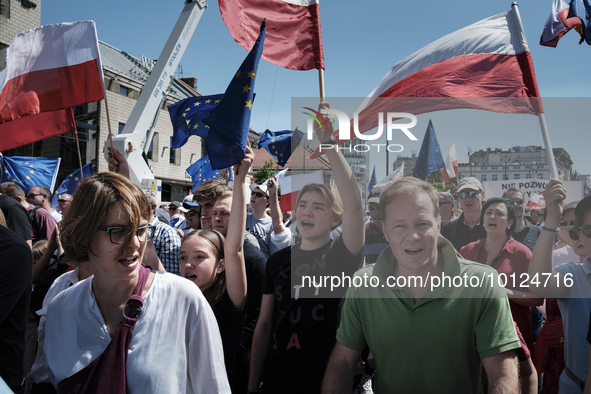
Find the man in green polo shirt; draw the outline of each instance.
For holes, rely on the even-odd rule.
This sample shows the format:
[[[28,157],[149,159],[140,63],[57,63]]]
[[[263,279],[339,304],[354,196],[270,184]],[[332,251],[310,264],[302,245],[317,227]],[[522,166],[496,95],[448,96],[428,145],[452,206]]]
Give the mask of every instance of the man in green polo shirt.
[[[483,365],[488,376],[488,393],[518,393],[518,365],[514,349],[520,348],[504,289],[498,286],[497,272],[488,266],[467,261],[459,257],[450,242],[439,235],[440,225],[437,191],[427,182],[411,177],[396,181],[382,195],[380,201],[384,233],[390,246],[383,251],[376,263],[357,271],[356,277],[370,277],[360,286],[350,286],[344,306],[336,344],[327,369],[323,384],[323,393],[341,393],[350,391],[356,364],[363,349],[368,345],[374,355],[376,370],[374,389],[376,393],[482,393],[481,370]],[[444,283],[438,282],[443,276],[464,279]]]

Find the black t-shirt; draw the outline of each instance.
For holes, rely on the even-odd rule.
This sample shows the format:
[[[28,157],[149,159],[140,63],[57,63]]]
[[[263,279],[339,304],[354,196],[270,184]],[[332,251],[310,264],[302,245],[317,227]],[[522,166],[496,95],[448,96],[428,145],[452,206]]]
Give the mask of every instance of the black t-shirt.
[[[244,325],[246,313],[246,300],[241,309],[236,310],[226,290],[219,302],[212,308],[218,324],[221,336],[223,347],[225,365],[229,381],[232,382],[235,358],[239,346],[241,335]]]
[[[4,194],[0,194],[0,208],[4,214],[9,229],[10,229],[20,236],[26,241],[32,239],[32,228],[29,216],[25,208],[18,202],[12,198]]]
[[[246,310],[246,320],[240,342],[241,349],[245,351],[251,348],[254,331],[259,318],[265,272],[266,261],[266,257],[257,247],[246,241],[244,243],[244,251],[245,267],[247,279],[247,286],[248,302]]]
[[[475,241],[485,238],[487,234],[482,224],[477,224],[471,229],[464,221],[464,215],[463,213],[457,218],[449,221],[441,228],[441,235],[447,239],[453,244],[454,248],[458,251],[464,246]]]
[[[330,288],[301,287],[303,275],[316,276],[316,281],[323,275],[352,276],[363,260],[363,249],[354,257],[346,248],[342,239],[340,237],[313,251],[303,251],[298,244],[280,251],[272,255],[267,262],[263,294],[275,294],[272,330],[273,342],[270,346],[263,378],[262,392],[301,393],[319,393],[327,362],[336,341],[336,333],[340,320],[340,309],[346,288],[337,294],[331,293]],[[335,299],[325,297],[337,295]]]
[[[31,289],[32,263],[32,251],[26,242],[14,232],[5,227],[0,225],[0,355],[0,376],[15,393],[22,393],[23,360],[25,344],[26,317],[29,304]]]
[[[590,316],[589,329],[587,337],[588,342],[591,344],[591,318]]]

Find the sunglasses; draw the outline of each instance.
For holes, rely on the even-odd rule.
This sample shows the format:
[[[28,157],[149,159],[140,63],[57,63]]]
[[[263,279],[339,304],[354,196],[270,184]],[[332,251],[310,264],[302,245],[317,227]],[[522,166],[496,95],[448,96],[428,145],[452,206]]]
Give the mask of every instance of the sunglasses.
[[[561,221],[559,224],[559,226],[573,226],[574,224],[574,220],[572,221]]]
[[[199,214],[200,213],[196,210],[192,210],[194,209],[190,210],[185,214],[192,216]]]
[[[472,191],[468,192],[460,192],[459,191],[458,196],[460,199],[464,199],[467,197],[476,198],[480,193],[480,191]]]
[[[61,203],[69,202],[72,200],[58,199],[58,202]]]
[[[170,212],[171,211],[175,211],[179,209],[176,207],[169,207]]]
[[[588,238],[591,238],[591,225],[585,225],[587,226],[582,226],[578,231],[573,229],[569,229],[569,237],[573,240],[575,241],[579,239],[578,232],[580,231],[582,235],[583,235]]]
[[[255,196],[261,198],[268,198],[267,196],[262,193],[258,192],[253,192],[252,191],[251,196]]]
[[[507,201],[511,204],[523,205],[524,201],[523,199],[508,199]]]
[[[34,194],[36,193],[30,193],[32,194],[28,194],[26,197],[27,199],[31,199],[35,197],[36,196],[44,195],[44,193],[40,193]]]

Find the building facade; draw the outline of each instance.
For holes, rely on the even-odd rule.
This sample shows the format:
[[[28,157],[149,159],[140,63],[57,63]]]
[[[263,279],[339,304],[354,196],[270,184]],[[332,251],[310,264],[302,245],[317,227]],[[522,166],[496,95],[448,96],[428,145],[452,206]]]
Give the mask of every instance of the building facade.
[[[469,154],[469,163],[459,163],[459,171],[463,177],[473,176],[482,181],[520,180],[535,179],[550,179],[550,171],[545,148],[538,146],[516,146],[508,150],[494,149],[480,150]],[[553,151],[559,179],[565,181],[575,180],[573,176],[573,163],[568,153],[562,148],[554,148]]]
[[[41,0],[0,0],[0,71],[6,68],[6,52],[8,47],[16,35],[24,31],[40,26],[41,14]]]

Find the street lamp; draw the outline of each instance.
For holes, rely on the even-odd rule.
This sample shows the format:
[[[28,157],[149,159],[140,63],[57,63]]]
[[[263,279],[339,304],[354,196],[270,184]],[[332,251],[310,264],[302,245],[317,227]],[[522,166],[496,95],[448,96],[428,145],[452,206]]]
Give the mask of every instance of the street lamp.
[[[508,179],[507,174],[507,166],[510,162],[511,160],[512,159],[507,156],[505,156],[501,159],[501,163],[504,164],[504,179],[502,180],[506,180]]]
[[[474,165],[474,163],[470,163],[470,177],[472,177],[472,169]]]

